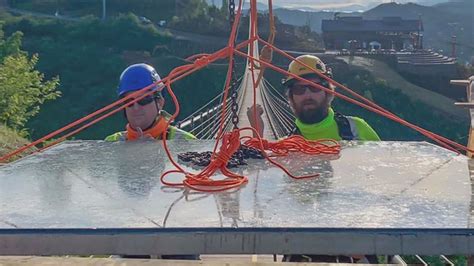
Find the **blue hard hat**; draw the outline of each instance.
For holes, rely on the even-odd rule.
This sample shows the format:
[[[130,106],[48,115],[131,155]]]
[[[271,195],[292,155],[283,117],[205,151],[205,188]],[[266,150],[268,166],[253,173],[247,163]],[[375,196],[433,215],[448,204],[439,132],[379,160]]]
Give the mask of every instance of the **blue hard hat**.
[[[162,79],[161,78],[153,67],[147,64],[142,63],[138,64],[131,65],[124,70],[121,75],[119,85],[117,91],[118,96],[121,97],[125,94],[129,92],[136,91],[144,88]],[[162,89],[164,85],[156,85],[149,90],[154,91],[158,91]]]

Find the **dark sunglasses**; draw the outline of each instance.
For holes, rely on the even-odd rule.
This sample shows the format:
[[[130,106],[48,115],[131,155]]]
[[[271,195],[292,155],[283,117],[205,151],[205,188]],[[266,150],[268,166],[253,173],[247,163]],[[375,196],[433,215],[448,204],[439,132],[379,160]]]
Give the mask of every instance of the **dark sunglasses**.
[[[312,86],[308,84],[304,84],[306,85],[294,85],[290,87],[289,88],[290,92],[295,95],[302,95],[306,92],[307,88],[310,92],[315,93],[321,92],[322,90],[318,88]],[[316,82],[315,83],[324,87],[328,88],[329,86],[328,82],[325,79],[324,81]]]
[[[135,102],[137,103],[141,106],[143,106],[147,105],[151,103],[155,100],[156,97],[152,95],[143,98]],[[125,105],[129,105],[135,99],[131,98],[129,99],[127,99],[124,103]]]

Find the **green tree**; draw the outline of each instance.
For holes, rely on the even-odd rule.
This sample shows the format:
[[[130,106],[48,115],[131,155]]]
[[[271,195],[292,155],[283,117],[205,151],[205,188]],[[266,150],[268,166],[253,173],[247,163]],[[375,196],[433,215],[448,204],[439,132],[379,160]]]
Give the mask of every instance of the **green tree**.
[[[18,31],[14,33],[6,39],[4,39],[4,34],[2,30],[0,30],[0,61],[3,61],[5,57],[10,56],[14,56],[24,54],[26,53],[20,50],[23,33]]]
[[[46,101],[55,99],[61,95],[56,89],[59,84],[59,78],[55,77],[48,81],[44,81],[44,75],[35,69],[38,59],[36,54],[29,58],[26,53],[20,50],[22,33],[16,32],[6,39],[0,41],[0,122],[14,129],[21,129],[29,119],[38,113],[40,109],[40,105]]]

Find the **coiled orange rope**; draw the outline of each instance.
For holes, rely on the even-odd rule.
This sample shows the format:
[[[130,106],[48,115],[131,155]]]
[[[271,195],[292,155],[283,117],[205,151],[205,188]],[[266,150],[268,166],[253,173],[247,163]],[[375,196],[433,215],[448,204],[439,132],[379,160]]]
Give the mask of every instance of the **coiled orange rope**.
[[[337,154],[339,154],[341,149],[340,143],[332,139],[322,139],[314,141],[304,139],[301,135],[294,135],[278,141],[274,142],[270,142],[267,140],[256,138],[252,138],[244,142],[244,144],[250,147],[258,149],[262,146],[264,150],[272,151],[274,156],[283,156],[287,155],[291,152],[299,152],[310,155]]]
[[[248,182],[247,177],[233,173],[227,167],[227,163],[231,157],[240,147],[239,134],[239,129],[223,134],[222,143],[218,152],[214,158],[212,158],[210,163],[204,170],[197,174],[188,173],[183,170],[172,170],[164,173],[161,177],[162,183],[169,186],[185,186],[198,191],[211,192],[221,191],[239,187]],[[170,173],[180,173],[185,174],[185,179],[181,182],[169,182],[164,179]],[[220,170],[227,178],[219,180],[215,180],[211,178],[217,170]]]
[[[210,164],[197,174],[189,173],[178,166],[176,170],[171,170],[162,174],[161,179],[162,183],[168,186],[184,186],[194,190],[205,192],[214,192],[226,190],[239,187],[248,182],[248,178],[244,176],[231,172],[227,167],[227,163],[231,157],[239,148],[242,140],[249,137],[240,138],[240,132],[244,130],[251,130],[255,132],[254,128],[241,128],[225,133],[222,138],[222,142],[218,152],[211,160]],[[287,155],[291,152],[301,152],[312,155],[319,155],[326,154],[335,155],[339,154],[341,148],[339,143],[334,140],[327,140],[309,141],[300,136],[294,136],[274,142],[270,142],[266,140],[262,139],[258,136],[257,138],[252,138],[245,141],[245,145],[261,150],[267,160],[281,169],[291,177],[295,179],[318,177],[320,174],[316,174],[301,176],[296,176],[292,174],[282,165],[271,159],[266,150],[273,152],[272,156],[282,156]],[[182,181],[173,182],[165,180],[169,174],[183,174],[186,178]],[[218,169],[227,178],[214,180],[212,177],[217,171]],[[171,161],[175,164],[174,160],[170,157]]]

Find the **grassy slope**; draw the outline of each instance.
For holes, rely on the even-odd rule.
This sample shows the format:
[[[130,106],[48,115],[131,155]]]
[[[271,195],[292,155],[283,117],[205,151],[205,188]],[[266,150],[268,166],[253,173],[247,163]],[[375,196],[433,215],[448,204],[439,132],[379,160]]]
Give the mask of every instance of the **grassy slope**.
[[[400,90],[404,94],[408,96],[414,100],[422,102],[430,106],[434,109],[450,117],[458,119],[468,119],[468,114],[464,109],[454,106],[454,100],[437,93],[415,85],[406,80],[386,64],[378,60],[360,57],[340,57],[350,65],[361,67],[371,72],[374,76],[387,82],[389,86]]]
[[[20,136],[18,132],[8,128],[5,126],[0,124],[0,156],[2,156],[13,150],[17,149],[19,147],[29,143],[30,142],[26,139]]]

